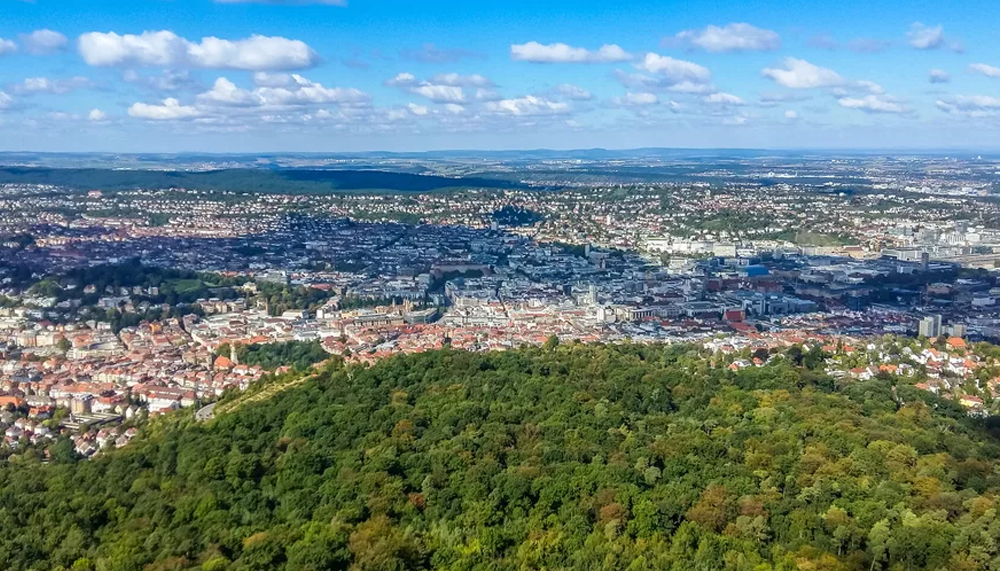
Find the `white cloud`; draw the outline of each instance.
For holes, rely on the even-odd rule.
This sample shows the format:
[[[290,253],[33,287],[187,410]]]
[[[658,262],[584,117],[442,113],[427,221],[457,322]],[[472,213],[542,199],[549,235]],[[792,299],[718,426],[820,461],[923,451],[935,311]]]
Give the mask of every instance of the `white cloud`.
[[[682,80],[678,81],[676,77],[666,76],[656,77],[639,73],[627,73],[621,70],[616,70],[613,75],[622,85],[630,89],[659,90],[679,93],[700,94],[712,93],[716,91],[715,87],[709,82]]]
[[[936,106],[943,111],[954,114],[965,114],[971,117],[993,116],[1000,108],[1000,97],[977,95],[971,96],[956,96],[946,100],[936,100]]]
[[[407,106],[411,113],[418,116],[423,116],[428,115],[429,111],[428,107],[419,105],[411,103]]]
[[[429,81],[420,81],[412,74],[403,72],[386,81],[386,85],[393,86],[426,98],[436,103],[466,103],[466,96],[464,90],[455,83],[472,81],[473,77],[488,81],[481,76],[460,76],[452,73],[450,77],[434,76],[438,80],[450,80],[453,84],[441,83],[436,83]]]
[[[872,94],[861,98],[845,97],[838,99],[838,104],[843,107],[873,113],[906,113],[907,109],[890,97]]]
[[[68,39],[64,34],[47,29],[41,29],[28,34],[21,35],[20,39],[25,51],[33,55],[46,55],[60,51],[66,48],[68,44]]]
[[[786,119],[794,120],[798,118],[798,115],[796,111],[792,110],[787,110],[783,113]]]
[[[12,97],[6,93],[0,90],[0,110],[7,109],[13,106],[14,101]]]
[[[445,111],[453,115],[457,115],[465,113],[466,109],[464,106],[452,103],[444,104]]]
[[[105,122],[108,118],[107,114],[99,109],[94,108],[90,111],[88,115],[89,120],[93,122]]]
[[[943,26],[938,25],[933,27],[927,26],[918,22],[911,25],[910,29],[907,34],[908,42],[911,47],[921,50],[933,50],[943,48],[959,53],[964,53],[964,45],[960,42],[946,37],[944,31]]]
[[[279,87],[258,87],[252,90],[240,88],[226,78],[218,78],[212,89],[197,96],[200,105],[272,107],[336,104],[358,104],[367,103],[370,99],[369,95],[359,90],[351,88],[330,88],[311,81],[297,74],[291,74],[289,83]]]
[[[923,50],[930,49],[936,49],[942,47],[945,43],[944,31],[942,26],[930,27],[918,22],[912,24],[907,36],[910,45],[915,48]]]
[[[81,76],[77,76],[68,79],[54,80],[42,77],[27,78],[20,83],[13,86],[13,90],[17,93],[22,94],[37,94],[41,93],[52,94],[64,94],[78,89],[92,87],[93,83],[90,79]]]
[[[475,99],[479,101],[496,101],[502,99],[502,97],[496,90],[488,89],[481,88],[476,90]]]
[[[562,84],[557,87],[557,92],[568,99],[577,100],[590,100],[594,97],[589,91],[573,84]]]
[[[856,82],[856,86],[873,94],[884,94],[884,88],[878,83],[866,80],[861,80]]]
[[[690,62],[656,54],[651,52],[646,54],[642,62],[635,66],[640,69],[660,76],[669,80],[673,83],[680,83],[684,81],[695,83],[707,83],[711,78],[711,72],[703,66]]]
[[[762,71],[762,75],[772,79],[784,87],[795,89],[805,89],[841,86],[844,82],[842,77],[832,70],[820,67],[803,60],[789,57],[784,59],[783,68],[766,68]]]
[[[462,88],[456,86],[427,84],[422,84],[410,88],[410,92],[424,97],[436,103],[462,103],[466,101],[466,97]]]
[[[417,79],[412,73],[402,72],[386,82],[387,85],[401,87],[411,86],[418,83]]]
[[[176,68],[191,67],[256,71],[301,69],[315,66],[319,61],[318,55],[304,42],[284,38],[255,35],[244,39],[233,41],[210,37],[204,38],[198,43],[182,38],[170,31],[145,31],[139,35],[92,32],[81,35],[78,41],[78,50],[88,65],[104,67],[163,67]]]
[[[949,73],[943,70],[939,69],[931,69],[929,72],[929,79],[930,83],[946,83],[950,82],[951,77]]]
[[[17,45],[14,41],[0,38],[0,57],[17,51]]]
[[[993,78],[1000,78],[1000,68],[982,63],[970,64],[969,69],[971,72],[981,74]]]
[[[201,112],[195,107],[181,105],[177,99],[173,98],[168,98],[163,100],[162,105],[153,105],[142,103],[135,103],[128,110],[128,116],[135,118],[162,121],[194,118],[200,116]]]
[[[719,93],[713,93],[703,98],[706,103],[722,105],[745,105],[745,101],[741,98],[735,95],[727,93],[717,92]]]
[[[545,45],[534,41],[523,44],[511,44],[511,59],[518,61],[526,61],[536,63],[609,63],[627,61],[633,57],[616,44],[606,44],[594,52],[585,48],[573,47],[563,43],[556,43]]]
[[[780,35],[770,30],[758,28],[746,23],[730,23],[723,27],[711,26],[701,30],[686,30],[675,35],[676,40],[692,48],[699,48],[711,52],[765,51],[778,49],[781,45]]]
[[[529,95],[520,98],[506,99],[485,103],[485,109],[493,113],[520,116],[564,114],[570,111],[569,105],[565,103],[552,101],[538,96]]]
[[[619,106],[632,107],[643,107],[657,104],[659,100],[656,94],[645,92],[628,92],[622,97],[613,99],[612,103]]]
[[[491,80],[481,75],[476,74],[470,75],[462,75],[455,73],[445,73],[435,75],[427,81],[432,84],[455,86],[488,87],[494,85]]]

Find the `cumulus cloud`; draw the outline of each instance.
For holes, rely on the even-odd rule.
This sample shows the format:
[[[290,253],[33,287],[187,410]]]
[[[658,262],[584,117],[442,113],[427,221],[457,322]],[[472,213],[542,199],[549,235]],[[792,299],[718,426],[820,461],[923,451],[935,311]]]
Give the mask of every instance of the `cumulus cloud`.
[[[562,84],[558,86],[557,90],[560,95],[569,99],[583,101],[592,99],[593,95],[587,90],[581,87],[571,84]]]
[[[855,83],[856,87],[869,92],[873,94],[884,94],[884,88],[879,84],[875,82],[866,80],[860,80]]]
[[[0,38],[0,57],[17,51],[17,45],[14,41]]]
[[[908,40],[911,46],[917,49],[936,49],[944,45],[945,40],[943,26],[929,27],[919,23],[913,23],[907,35]]]
[[[951,77],[949,73],[943,70],[939,69],[931,69],[928,74],[930,83],[940,84],[943,83],[947,83],[950,81]]]
[[[538,42],[533,41],[523,44],[512,44],[510,50],[511,58],[516,61],[524,61],[536,63],[610,63],[626,61],[633,59],[631,55],[616,44],[607,44],[594,51],[585,48],[573,47],[563,43],[556,43],[544,45]]]
[[[530,95],[519,98],[503,99],[498,101],[488,102],[484,104],[486,110],[493,113],[506,115],[521,116],[548,115],[563,114],[571,112],[569,105],[563,102],[552,101],[542,97]]]
[[[721,27],[712,25],[700,30],[688,30],[680,32],[674,37],[675,41],[694,49],[701,49],[712,52],[767,51],[781,48],[781,38],[776,32],[756,27],[747,23],[731,23]]]
[[[297,74],[292,74],[289,83],[281,86],[264,86],[249,90],[241,88],[226,78],[218,78],[210,90],[197,96],[199,105],[274,107],[301,106],[328,104],[362,104],[370,101],[370,96],[362,91],[351,88],[330,88],[311,81]]]
[[[43,77],[38,77],[28,78],[17,84],[12,87],[14,92],[20,94],[63,94],[68,93],[77,89],[93,87],[93,82],[88,78],[80,76],[76,76],[68,79],[58,79],[54,80]]]
[[[10,95],[0,90],[0,110],[8,109],[14,105],[14,99]]]
[[[103,122],[109,119],[108,118],[107,114],[99,109],[94,108],[90,111],[88,115],[88,119],[93,122]]]
[[[982,63],[970,64],[969,69],[971,72],[987,76],[993,78],[1000,78],[1000,68]]]
[[[81,35],[78,41],[78,49],[85,62],[91,66],[110,67],[150,67],[183,68],[187,67],[257,71],[302,69],[312,67],[320,61],[315,51],[302,41],[257,35],[235,41],[206,36],[199,42],[193,42],[181,37],[170,31],[145,31],[140,35],[92,32]]]
[[[411,92],[426,98],[437,103],[463,103],[467,100],[464,92],[460,87],[447,85],[422,84],[410,88]]]
[[[964,52],[964,47],[960,42],[949,40],[945,35],[943,26],[927,26],[919,22],[912,24],[907,34],[907,39],[910,46],[916,49],[923,50],[933,50],[942,48],[946,48],[956,52]]]
[[[798,115],[796,111],[792,110],[786,110],[784,113],[785,118],[790,120],[794,120],[798,118]]]
[[[619,70],[615,72],[615,76],[624,86],[632,88],[642,88],[648,90],[663,90],[686,93],[708,93],[716,91],[711,85],[711,73],[709,69],[695,63],[664,56],[651,52],[646,54],[642,60],[635,65],[636,68],[649,74],[628,74]]]
[[[440,74],[429,81],[420,81],[413,74],[404,72],[387,81],[386,85],[396,87],[428,99],[436,103],[446,103],[461,104],[466,102],[467,98],[462,85],[489,85],[493,83],[481,76],[463,76],[456,74]]]
[[[498,92],[492,89],[481,88],[476,90],[475,97],[476,101],[495,101],[499,100],[503,98]]]
[[[677,81],[675,77],[669,76],[653,76],[640,73],[628,73],[621,70],[616,70],[613,75],[624,87],[635,89],[669,91],[678,93],[699,94],[711,93],[716,91],[710,82],[683,80]]]
[[[644,107],[657,104],[659,100],[656,94],[645,92],[627,92],[624,96],[615,98],[611,101],[613,105],[625,107]]]
[[[843,107],[851,109],[855,109],[871,113],[906,113],[908,110],[894,99],[890,97],[882,95],[873,94],[861,98],[849,97],[843,97],[838,100],[838,104]]]
[[[705,83],[711,79],[711,72],[703,66],[690,62],[656,54],[651,52],[646,54],[643,60],[636,67],[650,73],[665,77],[676,83],[687,81],[698,83]]]
[[[20,40],[26,52],[33,55],[48,55],[65,49],[68,44],[68,38],[61,33],[46,29],[41,29],[28,34],[24,34],[20,36]]]
[[[462,75],[455,73],[443,73],[432,76],[428,81],[430,84],[457,86],[488,87],[495,85],[490,79],[478,74],[466,75]]]
[[[703,98],[704,102],[717,105],[731,105],[740,106],[745,105],[745,101],[741,98],[733,94],[718,92],[709,95]]]
[[[994,115],[1000,108],[1000,97],[977,95],[970,96],[955,96],[948,99],[937,100],[935,104],[938,108],[947,113],[952,114],[963,114],[972,117],[981,117]]]
[[[164,121],[195,118],[202,114],[196,107],[181,105],[177,99],[173,98],[168,98],[163,100],[161,105],[141,103],[141,102],[133,104],[128,110],[128,116],[135,118],[159,121]]]
[[[785,87],[793,89],[802,89],[834,87],[844,84],[844,80],[841,76],[832,70],[817,66],[805,60],[790,57],[784,59],[782,68],[766,68],[762,71],[762,75],[771,79]]]
[[[418,105],[413,103],[408,104],[408,108],[413,115],[422,116],[429,114],[429,108],[425,106]]]

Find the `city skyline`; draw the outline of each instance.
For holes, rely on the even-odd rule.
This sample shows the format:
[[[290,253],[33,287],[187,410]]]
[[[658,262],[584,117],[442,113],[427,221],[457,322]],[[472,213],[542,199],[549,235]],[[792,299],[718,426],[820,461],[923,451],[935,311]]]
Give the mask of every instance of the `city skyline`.
[[[1000,47],[987,21],[977,16],[988,4],[884,3],[874,8],[858,2],[804,7],[774,0],[749,6],[626,1],[611,6],[595,2],[506,3],[502,6],[458,6],[444,2],[353,1],[146,0],[138,5],[114,0],[84,7],[64,0],[4,1],[0,22],[0,151],[204,152],[401,151],[673,147],[684,148],[835,149],[996,149]]]

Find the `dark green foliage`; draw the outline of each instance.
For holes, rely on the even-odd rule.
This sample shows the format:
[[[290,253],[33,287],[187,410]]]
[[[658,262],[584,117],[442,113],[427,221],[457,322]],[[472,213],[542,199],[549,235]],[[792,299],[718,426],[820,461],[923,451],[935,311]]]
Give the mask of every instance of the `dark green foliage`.
[[[819,372],[798,368],[784,356],[767,366],[734,372],[710,365],[711,358],[685,346],[553,345],[485,355],[446,350],[385,360],[369,367],[331,367],[268,401],[246,403],[204,425],[183,414],[152,424],[129,447],[90,461],[42,464],[27,459],[0,467],[0,568],[11,571],[65,569],[158,571],[169,570],[556,570],[956,570],[995,569],[1000,561],[1000,519],[996,518],[1000,446],[977,423],[939,412],[938,404],[879,380],[849,386],[842,395]]]
[[[423,192],[460,188],[521,188],[521,184],[497,179],[475,178],[458,178],[379,171],[289,169],[285,170],[235,169],[198,172],[151,170],[85,169],[64,169],[9,167],[0,169],[0,184],[39,184],[60,186],[80,190],[120,190],[186,188],[192,190],[205,190],[291,194],[370,190],[409,192]]]
[[[271,370],[281,367],[288,366],[298,370],[305,370],[317,363],[327,360],[330,356],[323,348],[319,341],[306,342],[300,341],[290,341],[290,342],[270,344],[238,345],[236,349],[236,353],[240,363],[252,366],[259,366],[264,369]],[[219,348],[218,353],[222,355],[228,355],[229,351],[228,345]]]

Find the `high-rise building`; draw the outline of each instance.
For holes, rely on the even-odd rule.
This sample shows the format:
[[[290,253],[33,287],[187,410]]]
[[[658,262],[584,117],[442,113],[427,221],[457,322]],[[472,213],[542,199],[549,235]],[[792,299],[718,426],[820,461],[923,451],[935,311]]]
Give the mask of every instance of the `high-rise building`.
[[[919,335],[929,338],[934,338],[939,337],[942,333],[942,317],[939,315],[924,317],[919,323]]]

